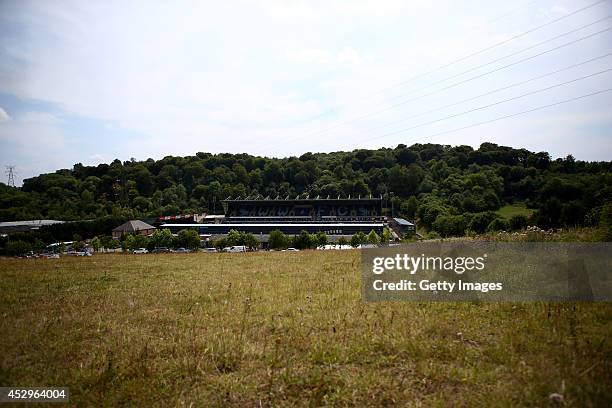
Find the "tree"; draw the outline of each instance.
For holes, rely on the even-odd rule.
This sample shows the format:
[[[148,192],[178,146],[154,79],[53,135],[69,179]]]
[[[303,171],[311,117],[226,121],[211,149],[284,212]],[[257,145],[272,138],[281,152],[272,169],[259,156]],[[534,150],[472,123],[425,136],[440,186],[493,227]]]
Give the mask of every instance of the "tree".
[[[499,217],[495,212],[488,212],[478,213],[473,215],[472,218],[468,224],[468,229],[473,232],[478,234],[483,233],[486,231],[490,223],[495,219]]]
[[[251,249],[255,249],[259,246],[259,242],[253,233],[244,233],[242,241],[245,246]]]
[[[134,248],[132,249],[139,248],[147,248],[149,245],[149,237],[148,237],[144,235],[136,234],[138,235],[134,235]]]
[[[350,241],[348,240],[343,236],[342,236],[338,239],[337,244],[341,246],[348,245],[350,244]]]
[[[274,230],[270,232],[269,241],[268,245],[270,249],[283,249],[288,247],[289,238],[280,230]]]
[[[31,251],[32,247],[30,243],[20,240],[15,241],[11,241],[7,244],[6,251],[7,254],[13,256],[23,255]]]
[[[198,249],[201,244],[201,240],[199,235],[197,231],[193,229],[185,229],[178,232],[177,237],[177,242],[181,247],[191,249]]]
[[[117,248],[121,245],[120,244],[119,240],[113,239],[111,236],[105,235],[99,239],[101,247],[110,249]]]
[[[227,244],[230,246],[242,245],[242,239],[240,232],[236,230],[233,229],[229,231],[229,232],[226,239],[227,240]]]
[[[41,238],[46,244],[59,240],[77,241],[107,234],[114,227],[132,218],[204,211],[217,214],[222,210],[221,199],[230,196],[262,195],[272,197],[305,195],[325,197],[379,195],[394,193],[394,211],[409,219],[419,219],[421,225],[429,230],[439,216],[464,216],[469,225],[475,219],[473,232],[485,232],[493,218],[472,215],[494,210],[517,199],[538,210],[532,221],[543,227],[596,225],[602,207],[612,201],[612,162],[583,162],[571,156],[553,161],[548,153],[515,149],[484,142],[477,151],[466,145],[453,147],[435,144],[398,145],[395,149],[382,148],[326,153],[306,153],[299,158],[277,159],[251,156],[247,154],[214,154],[201,152],[191,157],[166,157],[160,160],[130,161],[87,166],[77,163],[73,168],[40,175],[24,180],[22,188],[13,188],[0,183],[0,219],[4,221],[40,219],[59,219],[65,221],[97,218],[93,223],[73,222],[47,229],[54,236]],[[111,227],[102,228],[105,219],[111,216],[123,219]],[[81,238],[71,239],[73,233],[79,234]],[[9,241],[0,244],[0,249],[5,248]],[[82,228],[86,223],[97,227]],[[524,220],[517,220],[521,226]]]
[[[372,229],[368,235],[367,235],[366,239],[368,243],[374,245],[378,245],[380,242],[380,238],[378,234],[373,230]]]
[[[133,235],[127,235],[123,241],[122,240],[122,245],[123,249],[128,251],[132,251],[136,248],[137,248],[135,244],[135,239]]]
[[[78,252],[83,250],[85,247],[85,243],[82,241],[80,240],[72,242],[72,246],[73,250]]]
[[[366,237],[364,233],[360,231],[352,236],[349,244],[355,248],[362,244],[366,242]]]
[[[324,231],[320,231],[315,234],[314,239],[315,242],[317,247],[322,247],[328,244],[328,238]]]
[[[92,247],[94,251],[98,252],[99,251],[101,247],[101,242],[100,240],[97,236],[93,238],[91,242],[91,247]]]
[[[415,196],[410,196],[410,197],[407,201],[402,203],[400,209],[403,214],[409,219],[413,220],[415,217],[418,207],[418,201]]]
[[[389,228],[385,227],[381,235],[381,243],[384,245],[388,245],[390,241],[392,236],[391,232]]]
[[[172,233],[169,229],[165,228],[163,229],[159,229],[155,230],[151,236],[151,245],[153,248],[164,247],[171,247],[173,243],[173,237]]]
[[[299,235],[296,235],[293,240],[293,246],[298,249],[308,249],[313,247],[316,243],[312,236],[307,231],[303,230],[302,230]]]

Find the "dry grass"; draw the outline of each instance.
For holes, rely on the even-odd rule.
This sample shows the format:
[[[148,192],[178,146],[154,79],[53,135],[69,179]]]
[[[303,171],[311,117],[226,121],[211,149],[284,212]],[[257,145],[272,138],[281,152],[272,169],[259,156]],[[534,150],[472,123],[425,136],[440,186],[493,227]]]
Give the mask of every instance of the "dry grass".
[[[567,406],[611,406],[612,308],[611,304],[446,304],[388,303],[364,304],[360,299],[359,251],[307,251],[295,253],[111,255],[53,260],[0,259],[0,347],[1,351],[0,386],[69,386],[72,403],[81,406],[316,406],[547,406],[549,393],[562,392]]]

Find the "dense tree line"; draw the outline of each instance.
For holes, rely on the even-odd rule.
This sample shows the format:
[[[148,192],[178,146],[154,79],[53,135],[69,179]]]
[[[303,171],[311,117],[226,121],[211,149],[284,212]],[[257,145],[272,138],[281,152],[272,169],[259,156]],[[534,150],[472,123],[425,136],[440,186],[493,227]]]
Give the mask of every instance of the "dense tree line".
[[[516,219],[512,221],[515,227],[528,222],[545,228],[567,226],[584,226],[599,224],[602,206],[612,201],[612,162],[579,162],[571,156],[554,160],[545,152],[538,153],[485,143],[475,150],[468,146],[453,147],[433,144],[399,145],[395,148],[326,153],[306,153],[301,156],[278,159],[239,154],[220,154],[198,153],[194,156],[178,157],[169,156],[160,160],[130,161],[88,166],[77,164],[70,170],[66,169],[26,179],[21,188],[10,188],[0,183],[0,221],[47,218],[65,220],[99,219],[105,217],[124,219],[194,212],[222,213],[221,200],[230,197],[260,195],[264,197],[329,196],[382,196],[386,207],[393,208],[395,214],[418,222],[421,228],[436,231],[442,235],[461,235],[467,231],[481,232],[494,228],[501,229],[513,227],[509,221],[499,219],[495,211],[505,204],[519,202],[537,210],[531,220]]]

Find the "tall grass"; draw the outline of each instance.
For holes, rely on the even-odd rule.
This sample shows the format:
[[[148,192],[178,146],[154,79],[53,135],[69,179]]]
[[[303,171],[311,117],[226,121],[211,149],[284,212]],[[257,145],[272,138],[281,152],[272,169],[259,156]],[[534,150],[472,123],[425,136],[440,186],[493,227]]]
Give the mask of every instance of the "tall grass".
[[[90,258],[63,258],[58,260],[0,259],[0,386],[69,386],[72,404],[79,406],[318,406],[322,405],[353,406],[547,406],[551,392],[563,393],[566,406],[608,406],[612,399],[611,357],[612,307],[608,304],[585,304],[363,303],[360,298],[360,256],[358,250],[227,254],[96,255]]]

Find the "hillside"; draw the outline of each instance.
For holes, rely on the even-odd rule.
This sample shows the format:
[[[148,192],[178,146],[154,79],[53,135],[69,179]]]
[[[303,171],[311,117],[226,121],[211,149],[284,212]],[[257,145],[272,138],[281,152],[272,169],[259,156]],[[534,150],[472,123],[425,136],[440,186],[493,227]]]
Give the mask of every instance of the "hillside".
[[[544,227],[596,225],[602,206],[612,200],[612,162],[581,162],[571,157],[552,160],[549,154],[483,143],[477,151],[468,146],[453,147],[433,144],[399,145],[395,149],[355,150],[350,152],[306,153],[301,156],[278,159],[239,154],[220,154],[198,153],[194,156],[178,157],[169,156],[160,160],[130,161],[90,166],[75,164],[73,168],[26,179],[20,189],[0,185],[0,221],[46,218],[65,220],[92,219],[111,215],[131,218],[175,214],[183,212],[222,212],[220,200],[230,197],[260,195],[266,197],[306,195],[324,197],[382,195],[389,208],[393,207],[394,214],[418,220],[420,228],[437,231],[443,235],[459,235],[467,230],[484,231],[493,219],[500,217],[500,228],[505,227],[508,220],[494,212],[509,204],[536,210],[530,221]]]

